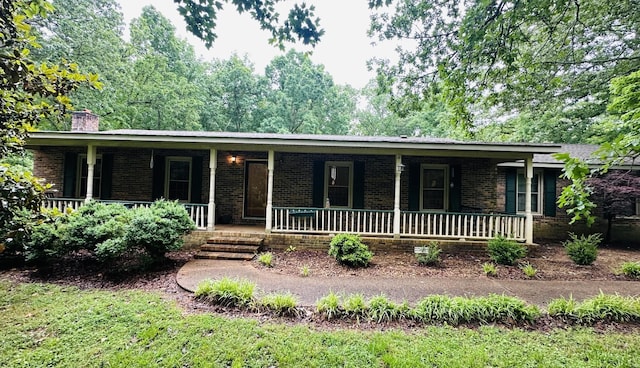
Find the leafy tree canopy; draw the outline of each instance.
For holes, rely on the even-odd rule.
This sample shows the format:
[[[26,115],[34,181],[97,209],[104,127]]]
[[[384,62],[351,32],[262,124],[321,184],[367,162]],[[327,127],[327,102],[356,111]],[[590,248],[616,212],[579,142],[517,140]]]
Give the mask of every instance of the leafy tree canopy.
[[[637,33],[640,22],[640,3],[636,0],[609,2],[594,0],[481,1],[438,0],[372,0],[370,6],[379,8],[394,4],[391,11],[381,11],[373,16],[370,33],[382,40],[402,40],[397,62],[376,60],[382,89],[393,95],[392,106],[401,113],[420,107],[420,102],[432,95],[443,95],[470,131],[477,111],[492,111],[494,116],[515,113],[526,113],[538,116],[552,112],[555,120],[569,126],[577,124],[590,125],[604,114],[609,98],[608,84],[616,77],[624,76],[640,69],[640,38]],[[572,141],[587,139],[581,135]]]
[[[292,42],[298,40],[313,46],[319,42],[325,31],[319,28],[319,19],[314,17],[315,6],[307,7],[305,3],[295,5],[290,9],[287,19],[282,21],[275,6],[283,0],[173,0],[179,5],[178,10],[186,21],[188,31],[204,41],[207,47],[211,47],[217,37],[215,30],[218,12],[227,4],[234,6],[239,13],[247,12],[260,24],[262,29],[269,31],[271,35],[269,42],[283,48],[285,42]]]

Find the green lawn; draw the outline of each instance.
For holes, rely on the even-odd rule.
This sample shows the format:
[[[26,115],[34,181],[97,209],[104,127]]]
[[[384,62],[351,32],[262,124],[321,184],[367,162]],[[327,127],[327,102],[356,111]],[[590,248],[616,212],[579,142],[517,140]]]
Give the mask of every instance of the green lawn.
[[[304,326],[293,327],[273,324],[263,325],[251,320],[222,318],[206,314],[183,316],[181,310],[154,294],[139,292],[82,291],[75,288],[40,284],[14,285],[0,281],[0,367],[68,366],[73,367],[138,367],[143,366],[202,367],[333,367],[417,367],[421,366],[460,367],[512,367],[517,366],[538,367],[640,367],[640,334],[596,333],[589,329],[559,330],[550,333],[528,332],[491,327],[485,327],[475,330],[465,328],[425,327],[410,333],[398,331],[372,332],[341,331],[337,332],[319,332]]]

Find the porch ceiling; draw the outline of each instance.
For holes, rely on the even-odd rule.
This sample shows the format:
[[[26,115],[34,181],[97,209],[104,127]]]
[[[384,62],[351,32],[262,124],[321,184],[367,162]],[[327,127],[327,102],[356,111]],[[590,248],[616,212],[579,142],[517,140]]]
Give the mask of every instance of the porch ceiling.
[[[511,160],[530,157],[534,154],[545,154],[558,152],[562,146],[547,144],[467,142],[435,138],[413,137],[386,137],[309,135],[254,133],[130,130],[115,130],[91,133],[81,132],[50,132],[46,131],[32,133],[27,142],[27,147],[48,146],[86,146],[90,144],[100,147],[123,147],[185,149],[207,149],[257,151],[273,150],[277,152],[369,154],[456,157],[481,157]]]

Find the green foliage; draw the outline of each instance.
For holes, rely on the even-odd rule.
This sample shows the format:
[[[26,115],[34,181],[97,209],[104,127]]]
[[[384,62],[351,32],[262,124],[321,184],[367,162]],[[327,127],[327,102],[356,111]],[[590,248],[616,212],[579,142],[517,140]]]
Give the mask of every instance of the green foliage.
[[[406,303],[399,305],[390,300],[385,295],[378,295],[371,298],[368,302],[367,315],[369,319],[378,323],[387,322],[404,318],[408,312],[408,307]]]
[[[208,279],[201,282],[198,286],[194,294],[196,298],[203,299],[213,304],[229,307],[246,307],[251,305],[254,301],[254,292],[257,284],[245,279],[233,279],[228,277],[215,280]]]
[[[332,291],[328,294],[319,299],[316,306],[317,312],[326,317],[327,320],[329,320],[342,317],[344,311],[340,304],[340,298],[337,294]]]
[[[348,318],[359,320],[367,315],[368,311],[368,307],[363,294],[354,294],[349,296],[343,301],[342,307],[345,316]]]
[[[301,269],[301,276],[304,277],[308,277],[310,274],[310,269],[308,265],[303,265]]]
[[[492,277],[497,275],[497,267],[495,264],[487,262],[486,262],[482,264],[483,273],[487,276],[488,276]]]
[[[344,233],[335,235],[330,242],[329,255],[333,257],[341,264],[351,267],[364,267],[368,266],[373,254],[366,245],[362,243],[359,236],[355,234],[346,234]]]
[[[441,256],[442,250],[438,243],[432,240],[426,248],[426,253],[416,253],[415,256],[419,264],[424,266],[437,265],[441,260]]]
[[[139,248],[143,250],[154,259],[158,259],[163,258],[166,252],[173,251],[181,249],[184,243],[184,235],[195,229],[195,226],[184,206],[175,201],[157,200],[148,208],[138,208],[132,211],[132,217],[123,240],[128,247]]]
[[[600,322],[636,322],[640,321],[640,298],[628,297],[600,293],[599,295],[592,298],[587,299],[580,303],[575,302],[571,297],[569,300],[562,298],[551,301],[548,307],[548,312],[550,316],[563,318],[583,324],[592,324]]]
[[[513,265],[517,260],[526,256],[527,250],[526,246],[501,236],[489,240],[487,247],[490,258],[498,264],[509,265]]]
[[[640,262],[624,262],[621,266],[620,270],[624,275],[631,278],[640,279]]]
[[[523,272],[527,277],[531,278],[535,277],[537,273],[537,269],[532,265],[529,263],[527,263],[523,265],[522,264],[521,268]]]
[[[423,323],[431,323],[435,322],[456,325],[463,323],[484,323],[513,321],[522,322],[532,322],[541,315],[537,306],[528,305],[518,298],[493,294],[486,297],[469,298],[457,297],[451,297],[440,295],[433,295],[420,300],[412,312],[412,318]]]
[[[290,293],[281,294],[269,294],[262,297],[259,302],[260,305],[275,313],[278,316],[296,316],[300,314],[297,308],[298,303],[296,297]]]
[[[601,241],[601,233],[595,233],[587,236],[583,235],[579,237],[573,233],[569,233],[570,240],[563,243],[568,256],[576,265],[591,265],[596,260],[598,252],[597,248]]]
[[[261,254],[258,256],[258,262],[267,267],[273,267],[272,260],[273,262],[273,254],[270,252],[266,252]]]

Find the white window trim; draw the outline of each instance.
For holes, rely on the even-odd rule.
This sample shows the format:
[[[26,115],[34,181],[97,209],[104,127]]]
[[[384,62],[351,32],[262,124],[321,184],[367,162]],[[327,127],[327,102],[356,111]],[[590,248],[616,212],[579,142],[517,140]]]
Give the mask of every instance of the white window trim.
[[[330,169],[332,166],[341,167],[349,167],[349,183],[348,202],[348,206],[337,206],[330,202],[330,208],[353,208],[353,182],[354,168],[353,161],[325,161],[324,180],[324,196],[325,202],[328,197],[329,186],[328,183],[330,175]]]
[[[87,153],[82,153],[77,155],[76,174],[75,190],[76,196],[80,196],[81,190],[82,174],[83,166],[86,166],[87,158]],[[95,178],[95,167],[98,166],[98,160],[100,160],[100,178],[99,182],[102,186],[102,174],[103,176],[102,167],[102,154],[96,154],[96,163],[94,167],[94,180]],[[99,199],[99,196],[95,196],[96,188],[94,188],[94,197],[92,198]],[[100,191],[100,196],[103,194]],[[84,164],[82,163],[84,159]]]
[[[190,203],[191,201],[192,172],[192,157],[180,156],[167,156],[165,159],[165,168],[164,191],[164,198],[169,199],[169,189],[170,167],[170,162],[189,162],[188,187],[188,197],[186,201],[179,201],[185,203]]]
[[[450,169],[449,165],[445,164],[421,164],[420,169],[420,199],[419,197],[421,211],[429,211],[444,212],[448,211],[449,205],[450,176]],[[424,169],[444,169],[444,208],[440,209],[425,209],[424,206]]]
[[[544,197],[544,186],[543,188],[544,180],[544,170],[538,169],[534,169],[534,179],[537,174],[538,178],[538,196],[537,211],[532,211],[533,215],[543,215]],[[515,202],[516,210],[517,214],[525,214],[526,211],[523,209],[518,211],[518,179],[520,175],[524,175],[524,169],[518,169],[516,173],[515,194]],[[532,204],[533,207],[533,201]]]

